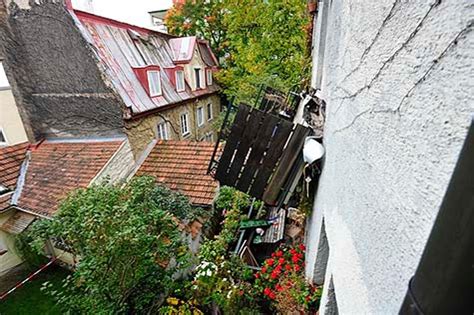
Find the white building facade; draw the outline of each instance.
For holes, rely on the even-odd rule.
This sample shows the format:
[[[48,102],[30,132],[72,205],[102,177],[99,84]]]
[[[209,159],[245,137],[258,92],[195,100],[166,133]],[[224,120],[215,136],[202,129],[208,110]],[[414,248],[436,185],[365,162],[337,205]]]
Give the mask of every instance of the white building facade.
[[[326,121],[324,134],[325,160],[311,216],[308,220],[306,276],[312,281],[324,284],[320,314],[397,314],[407,290],[408,282],[415,272],[450,179],[474,112],[474,8],[472,0],[444,1],[365,1],[321,0],[318,5],[313,42],[313,71],[312,86],[326,103]]]

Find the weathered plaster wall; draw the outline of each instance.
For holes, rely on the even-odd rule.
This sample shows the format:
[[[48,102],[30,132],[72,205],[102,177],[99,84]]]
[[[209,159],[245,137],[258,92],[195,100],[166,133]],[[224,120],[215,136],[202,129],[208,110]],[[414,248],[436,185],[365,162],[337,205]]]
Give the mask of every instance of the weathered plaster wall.
[[[157,138],[157,126],[165,117],[168,124],[168,135],[170,140],[184,140],[201,141],[205,135],[211,132],[214,133],[214,141],[217,136],[212,128],[212,124],[218,116],[220,112],[220,97],[216,94],[196,100],[189,102],[139,119],[126,121],[126,130],[132,148],[135,155],[140,154],[152,140]],[[183,112],[189,113],[189,118],[190,134],[184,137],[181,135],[180,117]],[[197,126],[196,109],[201,106],[204,108],[204,125],[200,127]],[[213,120],[207,121],[207,110],[206,106],[211,102],[213,109]]]
[[[12,145],[24,142],[28,140],[23,124],[21,119],[11,90],[7,89],[1,90],[0,88],[0,127],[3,131],[7,141],[7,145]]]
[[[135,160],[130,143],[127,138],[121,146],[91,183],[92,184],[99,184],[107,180],[112,183],[125,182],[128,178],[131,173],[136,167]]]
[[[0,275],[1,275],[10,269],[18,265],[23,261],[18,255],[15,250],[14,241],[15,241],[14,236],[0,229],[0,248],[4,248],[8,250],[8,252],[0,256]],[[0,214],[0,226],[5,222],[17,211],[12,209]]]
[[[393,314],[398,312],[409,280],[416,268],[449,181],[474,111],[474,6],[471,0],[446,1],[408,1],[394,0],[372,1],[355,1],[331,0],[326,2],[329,10],[326,46],[323,67],[313,69],[322,73],[321,93],[327,104],[327,118],[324,143],[326,148],[325,164],[309,224],[307,276],[313,279],[322,219],[324,219],[329,247],[329,258],[326,276],[326,285],[332,275],[339,312],[343,314]],[[320,314],[324,314],[328,295],[326,291]]]
[[[18,104],[28,112],[34,132],[35,138],[50,136],[76,136],[114,135],[122,132],[122,103],[105,83],[93,52],[76,27],[73,20],[61,1],[42,1],[37,4],[31,1],[31,8],[21,9],[12,2],[9,8],[8,25],[0,27],[6,60],[12,79],[12,88],[22,95]]]

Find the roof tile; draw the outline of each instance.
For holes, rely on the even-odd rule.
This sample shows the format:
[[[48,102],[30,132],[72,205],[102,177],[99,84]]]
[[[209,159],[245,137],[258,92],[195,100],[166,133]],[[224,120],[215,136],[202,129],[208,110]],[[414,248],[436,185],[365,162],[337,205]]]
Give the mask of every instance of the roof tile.
[[[18,203],[21,208],[43,215],[50,216],[55,213],[62,198],[75,189],[87,187],[119,147],[122,141],[74,142],[51,142],[45,141],[39,147],[31,152],[31,158],[28,165],[25,181]]]
[[[155,146],[138,170],[136,175],[150,175],[155,177],[157,183],[164,185],[173,190],[179,191],[190,198],[191,203],[197,205],[211,205],[218,186],[217,182],[209,175],[207,175],[207,168],[214,149],[214,143],[206,142],[176,141],[169,140],[165,141],[161,140]]]

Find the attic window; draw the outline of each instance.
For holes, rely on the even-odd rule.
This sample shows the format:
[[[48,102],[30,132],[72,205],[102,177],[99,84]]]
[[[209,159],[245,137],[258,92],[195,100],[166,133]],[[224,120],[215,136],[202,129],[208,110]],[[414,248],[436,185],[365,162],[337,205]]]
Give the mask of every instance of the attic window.
[[[212,85],[213,82],[212,71],[211,69],[207,69],[206,72],[207,85]]]
[[[201,85],[201,77],[200,72],[201,74],[201,70],[200,68],[196,68],[194,69],[195,73],[195,85],[196,89],[199,89]]]
[[[177,92],[181,92],[185,91],[185,90],[184,71],[180,70],[176,71],[176,88]]]
[[[161,86],[160,73],[159,71],[153,70],[148,70],[147,73],[149,92],[151,97],[158,96],[162,94]]]

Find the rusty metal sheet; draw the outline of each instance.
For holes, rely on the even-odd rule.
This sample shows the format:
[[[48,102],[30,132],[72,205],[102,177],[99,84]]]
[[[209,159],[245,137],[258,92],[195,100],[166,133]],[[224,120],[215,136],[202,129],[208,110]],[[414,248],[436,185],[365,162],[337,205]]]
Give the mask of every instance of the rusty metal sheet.
[[[220,89],[215,83],[201,90],[192,91],[186,81],[186,91],[178,93],[166,71],[161,71],[163,96],[151,98],[136,76],[132,68],[148,65],[158,65],[163,69],[175,66],[173,50],[169,42],[169,36],[151,31],[147,33],[133,30],[141,36],[139,40],[133,40],[126,25],[121,26],[120,23],[107,23],[103,21],[96,21],[92,18],[79,15],[75,22],[80,23],[79,28],[85,38],[94,46],[94,50],[99,59],[101,64],[114,88],[124,101],[125,105],[130,107],[133,113],[139,113],[188,100],[200,96],[216,92]]]

